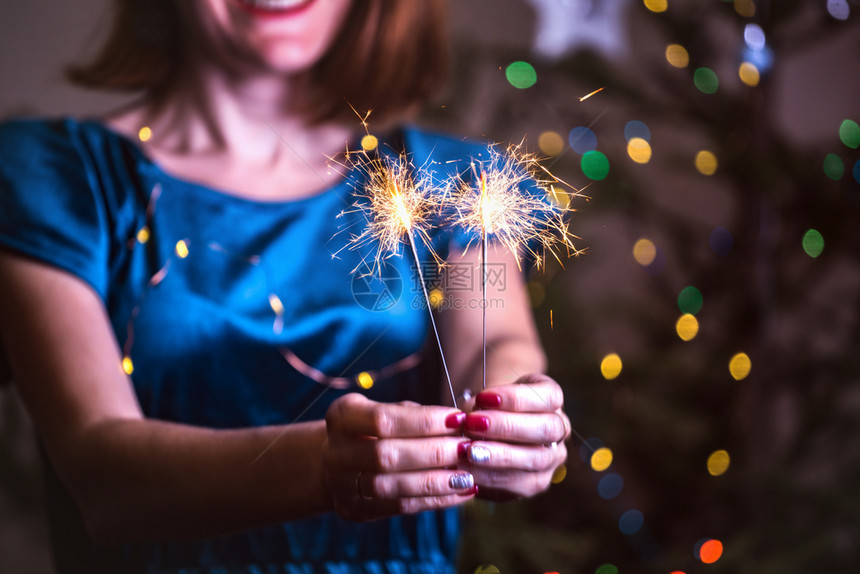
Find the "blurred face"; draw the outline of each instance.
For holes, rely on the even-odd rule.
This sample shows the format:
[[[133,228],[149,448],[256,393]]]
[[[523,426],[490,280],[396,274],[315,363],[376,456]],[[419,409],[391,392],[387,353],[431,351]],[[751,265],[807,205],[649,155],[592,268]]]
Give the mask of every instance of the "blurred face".
[[[203,40],[216,57],[235,65],[250,65],[261,71],[289,74],[299,73],[310,68],[325,54],[341,27],[352,0],[196,0],[192,13],[187,16],[203,31]]]

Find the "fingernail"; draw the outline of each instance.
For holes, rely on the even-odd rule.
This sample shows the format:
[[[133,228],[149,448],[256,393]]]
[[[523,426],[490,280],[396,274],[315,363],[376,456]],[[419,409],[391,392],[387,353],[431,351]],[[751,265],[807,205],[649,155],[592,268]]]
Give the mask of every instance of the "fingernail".
[[[468,451],[469,458],[472,462],[477,463],[482,463],[488,461],[490,458],[490,450],[486,447],[476,444],[472,444]]]
[[[456,412],[448,415],[445,420],[445,424],[446,428],[453,429],[462,427],[463,424],[466,418],[466,413],[462,412]]]
[[[474,487],[474,479],[471,473],[461,473],[452,475],[449,479],[449,486],[453,489],[459,490],[470,489]]]
[[[485,416],[473,414],[469,414],[465,420],[465,424],[466,430],[470,431],[481,432],[489,429],[489,418]]]
[[[464,492],[459,493],[460,496],[464,496],[477,495],[478,493],[478,485],[474,485],[473,487],[468,490]]]
[[[502,396],[493,392],[481,392],[476,397],[476,405],[480,408],[497,408],[501,406],[502,402]]]
[[[464,460],[467,458],[469,445],[471,444],[471,441],[465,441],[458,444],[457,449],[458,458]]]

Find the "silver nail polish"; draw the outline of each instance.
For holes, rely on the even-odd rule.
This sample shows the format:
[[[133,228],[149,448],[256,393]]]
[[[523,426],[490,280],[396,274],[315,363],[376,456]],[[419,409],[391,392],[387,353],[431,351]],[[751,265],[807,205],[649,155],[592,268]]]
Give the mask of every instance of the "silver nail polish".
[[[449,480],[449,486],[453,489],[462,490],[472,488],[474,485],[474,479],[472,475],[468,473],[461,473],[452,475]]]
[[[469,448],[469,458],[472,462],[476,463],[480,463],[487,462],[490,458],[490,450],[485,447],[480,445],[472,444]]]

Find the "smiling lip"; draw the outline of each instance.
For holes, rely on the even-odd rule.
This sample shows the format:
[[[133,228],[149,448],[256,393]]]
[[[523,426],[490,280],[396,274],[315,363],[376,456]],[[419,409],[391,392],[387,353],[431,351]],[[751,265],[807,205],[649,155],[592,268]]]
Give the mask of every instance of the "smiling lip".
[[[282,0],[234,0],[234,3],[247,12],[256,16],[266,18],[275,18],[295,15],[304,11],[313,4],[315,0],[298,0],[294,1]]]

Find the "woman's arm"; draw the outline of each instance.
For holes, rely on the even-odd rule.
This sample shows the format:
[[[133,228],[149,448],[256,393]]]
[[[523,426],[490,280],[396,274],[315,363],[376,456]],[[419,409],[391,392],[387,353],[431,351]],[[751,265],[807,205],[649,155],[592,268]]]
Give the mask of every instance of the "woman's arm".
[[[454,379],[464,388],[480,391],[464,408],[471,411],[465,421],[466,434],[472,441],[467,450],[468,467],[480,488],[480,496],[499,500],[533,495],[549,488],[554,470],[566,460],[565,440],[569,434],[570,423],[563,410],[563,393],[558,383],[542,373],[545,368],[545,359],[533,320],[524,277],[513,255],[505,249],[489,247],[488,252],[490,275],[487,287],[487,390],[481,390],[483,357],[482,348],[482,323],[479,249],[471,248],[452,264],[472,266],[475,270],[474,289],[450,293],[460,301],[449,301],[442,321],[446,355]]]
[[[145,539],[167,540],[217,535],[250,527],[308,516],[334,508],[357,519],[446,506],[466,500],[448,495],[466,491],[437,470],[457,463],[457,440],[454,436],[464,416],[456,416],[457,428],[448,428],[453,409],[379,404],[347,397],[335,401],[327,429],[324,421],[240,430],[212,430],[143,418],[128,376],[121,370],[121,356],[101,300],[83,281],[65,272],[0,250],[0,338],[4,341],[15,381],[54,467],[78,503],[90,533],[97,542],[114,543]],[[385,500],[368,501],[390,476],[406,471],[413,473],[385,491]],[[404,456],[432,440],[437,458],[427,461]],[[372,442],[357,459],[354,450],[335,449],[358,439]],[[373,482],[366,486],[357,484],[365,468]],[[432,466],[432,472],[413,472]],[[412,441],[398,438],[402,435],[414,437]],[[400,498],[421,499],[403,502]]]

